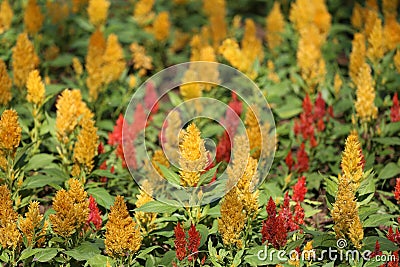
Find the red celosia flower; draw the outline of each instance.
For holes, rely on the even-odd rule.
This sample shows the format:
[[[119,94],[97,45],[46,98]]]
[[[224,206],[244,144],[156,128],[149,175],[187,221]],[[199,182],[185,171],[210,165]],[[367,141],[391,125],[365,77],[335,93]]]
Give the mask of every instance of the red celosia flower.
[[[242,102],[237,99],[237,97],[236,93],[232,92],[232,100],[228,103],[228,107],[225,114],[225,118],[221,119],[221,124],[225,126],[230,136],[234,136],[235,133],[240,122],[240,118],[239,118],[242,112]]]
[[[98,146],[98,154],[102,154],[105,153],[105,150],[103,142],[100,142]]]
[[[120,114],[116,122],[116,124],[114,127],[113,132],[109,133],[108,136],[108,144],[111,145],[118,145],[122,143],[122,131],[124,122],[124,118],[122,114]]]
[[[398,253],[399,251],[398,250],[392,253],[392,254],[394,257],[394,259],[388,262],[386,267],[398,267],[400,262],[399,256]]]
[[[307,171],[309,168],[309,159],[307,154],[305,150],[305,145],[306,144],[302,143],[299,150],[297,152],[297,162],[295,165],[295,169],[300,173]]]
[[[268,216],[267,220],[263,221],[262,230],[261,229],[262,237],[262,242],[268,241],[270,243],[277,249],[284,246],[287,241],[287,232],[285,227],[284,218],[280,215],[277,216],[276,205],[274,201],[273,201],[271,197],[266,208],[267,210]]]
[[[400,202],[400,178],[397,178],[396,180],[396,184],[395,189],[394,196],[397,201]]]
[[[288,168],[290,172],[293,166],[293,159],[291,150],[290,150],[285,159],[285,162],[288,167]]]
[[[305,215],[304,210],[301,205],[298,201],[295,207],[294,215],[293,219],[294,221],[297,225],[301,225],[304,224],[304,219]]]
[[[387,239],[398,244],[399,246],[400,244],[400,233],[398,229],[396,229],[396,233],[394,233],[392,227],[390,227],[387,234]]]
[[[363,169],[364,169],[366,161],[361,148],[359,149],[360,159],[361,159],[359,163],[359,165],[361,165]]]
[[[399,103],[398,96],[397,92],[396,92],[393,97],[393,104],[391,108],[390,119],[391,117],[391,122],[396,122],[400,121],[400,107]]]
[[[392,227],[390,227],[387,234],[387,239],[393,242],[395,242],[395,239]]]
[[[325,128],[325,124],[323,119],[322,117],[318,119],[317,126],[318,131],[322,132],[322,130],[323,132]]]
[[[315,138],[314,134],[313,134],[310,139],[310,143],[311,147],[316,147],[318,144]]]
[[[301,202],[304,201],[305,195],[307,192],[306,182],[306,178],[305,176],[301,176],[293,188],[293,193],[292,200],[295,201]]]
[[[90,195],[89,200],[89,210],[90,210],[87,222],[87,225],[90,225],[90,223],[94,223],[92,224],[94,225],[96,230],[100,230],[102,225],[102,222],[101,213],[94,198]]]
[[[329,115],[329,116],[333,118],[334,117],[333,106],[329,106],[327,110],[327,111]],[[329,120],[329,117],[326,118]]]
[[[231,151],[231,141],[229,135],[227,131],[226,130],[219,140],[218,144],[216,148],[216,162],[222,162],[220,161],[228,162],[230,161]]]
[[[307,94],[303,101],[302,106],[303,110],[306,115],[311,115],[312,113],[312,108],[313,108],[309,95]]]
[[[188,259],[190,261],[195,260],[197,256],[201,238],[200,232],[196,230],[196,227],[192,224],[188,232],[189,239],[188,246],[189,254],[190,252]]]
[[[182,260],[186,257],[187,253],[186,244],[186,236],[184,230],[178,221],[177,227],[176,225],[174,229],[175,237],[175,241],[174,241],[176,252],[176,257],[179,259],[177,260]]]
[[[322,96],[321,92],[319,92],[315,102],[314,111],[314,117],[316,120],[324,117],[326,112],[325,108],[325,104],[326,104]]]
[[[290,198],[288,193],[287,191],[284,197],[284,202],[279,213],[279,217],[280,215],[284,220],[284,224],[287,231],[290,232],[298,229],[298,226],[294,223],[292,213],[290,209]]]
[[[370,254],[370,258],[374,258],[378,256],[382,255],[382,251],[380,249],[380,245],[378,241],[378,239],[375,244],[375,250]]]

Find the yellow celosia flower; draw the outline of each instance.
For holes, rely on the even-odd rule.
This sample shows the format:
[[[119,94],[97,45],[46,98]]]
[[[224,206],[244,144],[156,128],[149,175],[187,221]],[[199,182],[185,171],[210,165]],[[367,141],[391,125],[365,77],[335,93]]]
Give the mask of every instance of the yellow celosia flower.
[[[214,47],[218,47],[221,43],[221,41],[225,39],[227,34],[227,26],[225,21],[226,15],[226,11],[225,7],[226,5],[225,0],[203,0],[203,8],[205,12],[209,17],[210,29]]]
[[[35,242],[36,242],[35,238],[41,234],[39,233],[43,231],[43,230],[41,226],[41,223],[43,219],[43,215],[40,214],[39,209],[39,202],[35,201],[29,203],[28,212],[25,213],[25,218],[20,217],[19,222],[19,227],[22,233],[27,240],[28,244],[28,246],[30,246]],[[44,224],[43,228],[46,228]]]
[[[375,24],[371,33],[368,38],[368,43],[367,56],[373,63],[377,63],[383,56],[385,52],[385,41],[383,38],[383,34],[382,23],[380,19],[375,19]]]
[[[99,137],[97,134],[97,128],[94,126],[95,122],[90,119],[82,120],[82,128],[78,135],[77,140],[74,147],[74,151],[73,158],[76,166],[73,170],[81,170],[77,173],[73,173],[74,176],[78,176],[82,171],[89,173],[93,168],[94,158],[97,152],[98,143]]]
[[[78,180],[74,179],[69,179],[68,183],[69,185],[69,190],[67,191],[63,189],[59,190],[56,194],[53,200],[53,209],[57,212],[49,216],[53,231],[57,234],[65,238],[70,236],[75,233],[81,230],[88,218],[89,212],[89,202],[87,199],[87,194],[84,190],[83,186]]]
[[[308,261],[310,261],[312,259],[313,255],[316,255],[313,252],[313,240],[312,240],[308,242],[307,242],[303,249],[302,255],[303,254],[304,255],[304,259]]]
[[[247,57],[246,57],[242,51],[239,47],[238,43],[233,39],[225,39],[219,49],[219,53],[222,54],[225,59],[234,67],[238,69],[243,72],[251,78],[255,78],[257,74],[258,73],[255,73],[252,67],[253,62]]]
[[[144,24],[145,20],[147,19],[151,19],[154,14],[152,11],[155,0],[140,0],[136,2],[134,9],[134,13],[133,15],[136,21],[140,24]]]
[[[342,83],[343,83],[341,78],[340,77],[340,76],[337,72],[334,77],[334,83],[333,87],[334,87],[335,96],[338,96],[340,92],[341,86],[342,88]]]
[[[85,66],[88,73],[88,77],[87,78],[86,83],[89,89],[89,95],[92,102],[98,98],[98,94],[103,84],[102,70],[103,58],[104,53],[106,48],[106,41],[103,34],[100,30],[96,30],[91,36],[89,40],[88,52],[86,56],[86,62]]]
[[[42,81],[38,70],[34,70],[29,73],[29,74],[26,86],[27,88],[27,101],[38,106],[42,105],[45,99],[45,89],[44,85]]]
[[[356,82],[357,89],[356,93],[357,99],[355,103],[355,108],[358,116],[362,122],[367,122],[372,119],[376,119],[378,110],[374,103],[375,95],[374,82],[371,75],[371,70],[370,66],[365,62],[360,69]]]
[[[396,17],[397,15],[398,1],[396,0],[382,0],[382,9],[385,19],[389,16],[391,16]]]
[[[268,79],[269,79],[274,82],[276,83],[280,82],[280,78],[279,77],[275,71],[275,67],[273,62],[272,60],[268,60],[267,63],[268,75]]]
[[[97,27],[104,25],[107,19],[108,10],[110,5],[110,2],[106,0],[89,0],[88,10],[87,8],[90,23]]]
[[[122,256],[126,256],[127,253],[132,254],[139,250],[142,241],[142,237],[139,229],[136,224],[130,216],[123,198],[122,196],[117,196],[108,216],[108,221],[106,225],[105,243],[106,253],[111,256],[115,257]]]
[[[364,16],[363,18],[364,10],[360,4],[356,2],[355,2],[352,13],[351,19],[351,23],[356,29],[360,30],[363,26]]]
[[[262,137],[260,127],[262,126],[258,123],[257,116],[258,110],[253,107],[249,108],[246,114],[245,119],[245,123],[247,135],[249,139],[250,149],[252,151],[253,151],[252,157],[253,157],[257,159],[259,158],[261,154],[262,145]]]
[[[246,214],[245,215],[243,204],[241,200],[238,196],[238,190],[235,186],[226,194],[222,202],[220,212],[222,217],[218,221],[218,230],[222,237],[224,245],[228,246],[232,245],[236,245],[237,248],[242,248],[243,244],[240,237],[241,233],[245,226]]]
[[[53,60],[58,57],[59,53],[60,53],[60,49],[59,47],[55,45],[50,45],[44,52],[44,58],[46,61],[50,61]]]
[[[394,60],[394,64],[398,73],[400,73],[400,50],[398,49],[397,48],[396,53],[393,60]]]
[[[69,141],[69,136],[75,129],[78,124],[81,124],[81,121],[86,121],[92,118],[93,114],[82,100],[81,92],[77,89],[73,90],[64,90],[61,94],[57,101],[56,106],[57,110],[56,127],[56,131],[57,137],[59,141],[65,144]]]
[[[102,75],[105,84],[108,84],[114,81],[118,80],[125,68],[125,62],[123,53],[123,49],[118,41],[118,37],[115,34],[111,34],[108,36],[106,48],[103,56]]]
[[[164,150],[166,155],[168,155],[170,161],[174,162],[172,163],[177,163],[179,158],[179,136],[181,128],[182,121],[181,120],[179,112],[175,110],[174,110],[168,115],[167,120],[167,126],[163,132],[162,130],[163,138],[162,136],[163,140],[165,137]]]
[[[52,2],[51,0],[47,0],[46,5],[47,11],[50,17],[53,24],[56,24],[62,21],[68,17],[70,11],[68,3],[65,2],[63,3],[56,1]]]
[[[266,19],[266,39],[268,46],[271,50],[279,46],[282,42],[282,34],[284,30],[285,23],[283,15],[281,12],[280,5],[278,2],[274,2],[274,6],[269,14]]]
[[[0,105],[6,106],[11,100],[12,96],[11,92],[12,82],[12,81],[8,74],[6,65],[3,60],[0,59]]]
[[[400,43],[400,35],[397,33],[400,32],[400,25],[397,20],[397,17],[391,14],[388,14],[385,18],[385,24],[383,30],[383,36],[385,45],[387,49],[392,50],[396,48]]]
[[[373,10],[377,12],[379,12],[379,7],[377,1],[378,0],[366,0],[365,3],[367,9]]]
[[[341,167],[344,175],[353,185],[353,190],[356,191],[359,186],[363,173],[362,161],[361,154],[361,146],[356,132],[352,132],[348,137],[345,144],[345,148],[342,155]]]
[[[155,229],[156,225],[155,226],[154,222],[157,216],[157,214],[158,213],[137,211],[134,216],[136,220],[140,226],[140,229],[144,235]],[[135,204],[137,208],[138,208],[149,202],[154,201],[154,199],[148,194],[144,191],[143,190],[139,190],[140,194],[135,196],[138,198]]]
[[[205,148],[204,140],[200,136],[200,131],[193,122],[187,127],[186,131],[183,135],[179,147],[179,164],[181,169],[180,173],[181,179],[181,184],[184,186],[189,186],[191,187],[196,186],[200,177],[200,172],[204,170],[208,162],[208,153]]]
[[[136,87],[137,83],[137,79],[135,75],[131,74],[128,77],[128,82],[129,88],[133,89],[134,88]]]
[[[246,58],[247,56],[252,63],[256,60],[262,61],[264,56],[263,52],[262,43],[260,39],[256,37],[256,27],[254,21],[251,19],[246,19],[245,24],[245,30],[243,38],[241,42],[241,48],[243,53]]]
[[[42,13],[41,14],[41,9],[36,0],[28,0],[28,2],[24,15],[24,23],[26,31],[30,34],[35,34],[41,29],[44,19],[44,17]]]
[[[182,78],[182,83],[184,84],[179,87],[180,93],[184,100],[187,100],[201,97],[203,88],[202,84],[199,82],[191,82],[194,81],[199,80],[199,76],[197,71],[189,68],[185,73],[183,77]]]
[[[39,59],[34,50],[33,44],[30,42],[26,33],[21,33],[18,37],[15,47],[13,47],[12,52],[12,64],[14,79],[14,84],[18,87],[22,87],[26,85],[27,78],[29,73],[37,67],[39,63]]]
[[[153,29],[154,35],[157,41],[164,41],[168,38],[170,29],[169,14],[167,11],[163,11],[158,14],[153,23]]]
[[[364,19],[365,17],[364,26],[364,33],[367,38],[371,33],[374,27],[376,19],[379,17],[377,11],[376,11],[372,9],[366,8],[364,12]]]
[[[6,31],[10,28],[13,16],[13,11],[8,1],[9,0],[3,0],[0,6],[0,34],[1,34]]]
[[[12,154],[15,152],[20,143],[22,130],[19,124],[18,119],[18,113],[14,110],[6,110],[1,114],[0,125],[0,150]]]
[[[361,33],[356,33],[352,42],[352,50],[350,55],[349,64],[349,73],[352,80],[355,84],[357,77],[361,67],[364,65],[365,61],[366,51],[365,38],[363,34]]]
[[[78,77],[82,75],[83,71],[83,69],[82,65],[80,61],[77,57],[73,57],[72,62],[72,66],[75,73]]]
[[[77,13],[83,6],[87,4],[88,0],[72,0],[72,11],[73,13]]]
[[[160,164],[168,168],[170,167],[170,164],[164,153],[161,149],[159,149],[154,152],[154,153],[151,161],[153,166],[160,175],[162,176],[162,173],[160,167],[157,165]]]
[[[18,216],[17,212],[13,209],[13,203],[11,199],[11,193],[5,184],[0,187],[0,243],[3,249],[15,249],[21,241],[21,235],[17,227],[17,220]]]
[[[134,65],[135,66],[133,66],[135,70],[139,70],[139,76],[144,76],[149,69],[150,71],[153,67],[152,63],[152,59],[151,57],[146,55],[146,52],[144,47],[139,45],[136,43],[132,43],[130,46],[130,50],[132,53],[132,57]]]
[[[187,33],[182,32],[182,31],[178,29],[174,31],[174,35],[173,42],[169,48],[171,51],[176,52],[183,50],[185,46],[186,46],[190,39],[190,35]]]

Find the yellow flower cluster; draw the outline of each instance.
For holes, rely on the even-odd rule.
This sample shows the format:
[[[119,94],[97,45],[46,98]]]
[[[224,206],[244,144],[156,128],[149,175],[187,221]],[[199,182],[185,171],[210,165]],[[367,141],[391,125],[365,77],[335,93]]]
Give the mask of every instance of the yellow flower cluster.
[[[200,176],[200,172],[204,170],[207,164],[208,160],[208,153],[205,148],[204,141],[200,136],[200,131],[194,123],[192,123],[187,127],[186,132],[183,133],[179,147],[179,164],[181,169],[180,172],[181,183],[183,186],[187,186],[191,187],[196,186],[199,180]]]
[[[67,144],[69,141],[69,135],[75,130],[78,125],[84,125],[81,123],[89,121],[94,115],[88,108],[87,105],[83,102],[80,90],[75,89],[73,90],[64,90],[59,97],[56,104],[57,111],[56,124],[56,132],[58,140],[63,144]]]
[[[43,103],[45,99],[45,88],[44,83],[43,83],[38,70],[34,70],[29,73],[27,83],[26,85],[27,89],[27,101],[37,106],[41,106]]]
[[[203,8],[205,12],[209,17],[211,37],[212,37],[214,47],[218,47],[221,43],[221,41],[225,39],[227,34],[227,26],[225,21],[226,15],[225,4],[226,6],[225,0],[203,0]]]
[[[160,175],[162,176],[162,173],[160,168],[157,164],[163,165],[164,166],[168,168],[170,167],[170,164],[164,153],[161,149],[159,149],[154,152],[154,153],[151,161],[153,166]]]
[[[377,117],[378,110],[374,103],[375,97],[374,81],[371,75],[371,70],[370,66],[366,63],[364,63],[359,70],[359,73],[357,77],[356,84],[357,88],[356,95],[357,99],[355,103],[355,108],[358,116],[362,122],[367,122]]]
[[[72,66],[75,73],[79,78],[82,75],[83,71],[83,67],[79,59],[80,58],[74,57],[73,56],[72,62]]]
[[[42,225],[43,215],[40,214],[39,207],[39,202],[35,201],[29,203],[28,212],[25,213],[25,218],[20,217],[18,223],[21,231],[26,238],[28,246],[33,245],[35,241],[39,247],[44,243],[45,239],[45,234],[48,226],[47,221],[44,221],[43,226]],[[40,238],[36,240],[38,236],[42,236]]]
[[[0,34],[4,33],[6,31],[10,28],[13,16],[13,11],[8,1],[9,0],[3,0],[0,6]]]
[[[363,19],[364,21],[363,15],[364,11],[362,7],[359,3],[356,2],[353,8],[351,19],[351,23],[356,29],[361,30],[361,29],[363,25]]]
[[[77,140],[75,144],[73,153],[74,165],[72,173],[73,176],[78,176],[81,172],[90,173],[94,166],[94,157],[96,156],[98,144],[99,137],[97,134],[97,128],[94,126],[95,122],[91,119],[87,119],[82,121],[82,128],[77,136]]]
[[[263,51],[262,42],[257,36],[256,30],[256,26],[253,20],[251,19],[246,19],[245,22],[245,30],[243,38],[241,42],[241,48],[243,52],[245,57],[248,57],[251,62],[254,62],[256,60],[262,61],[264,56]]]
[[[2,150],[12,154],[14,153],[19,145],[21,138],[21,134],[22,130],[19,124],[18,119],[18,113],[14,110],[6,110],[1,114],[0,125],[0,150]]]
[[[0,187],[0,243],[3,249],[9,249],[13,250],[18,246],[21,241],[21,235],[18,229],[17,225],[18,213],[14,210],[13,205],[11,198],[11,193],[5,184]]]
[[[341,78],[339,74],[337,72],[334,77],[334,83],[333,85],[336,98],[338,96],[343,83]]]
[[[8,74],[6,65],[3,60],[0,59],[0,105],[6,105],[11,101],[12,95],[11,93],[12,81]]]
[[[400,32],[400,25],[398,21],[397,20],[397,15],[394,15],[390,13],[388,13],[385,17],[385,24],[383,30],[383,32],[386,49],[392,50],[396,48],[400,42],[400,35],[396,33]],[[396,2],[398,1],[394,1],[392,2]]]
[[[362,171],[360,151],[361,147],[356,132],[352,132],[346,140],[345,150],[344,151],[341,164],[343,172],[343,176],[339,174],[338,181],[338,190],[336,198],[331,214],[335,223],[334,228],[337,238],[341,238],[348,237],[357,249],[362,248],[360,243],[363,239],[363,231],[361,222],[358,213],[357,203],[355,197],[355,193],[358,188],[361,176],[363,175]]]
[[[69,179],[68,182],[69,187],[68,191],[62,189],[57,192],[53,200],[53,209],[57,212],[49,216],[53,232],[65,238],[71,236],[71,235],[80,231],[86,222],[89,214],[89,202],[87,198],[87,192],[85,192],[82,184],[78,180],[74,179]]]
[[[137,211],[134,216],[136,220],[140,226],[140,229],[144,235],[148,234],[150,232],[155,229],[156,225],[154,222],[157,216],[157,213],[151,212],[147,212]],[[146,191],[140,190],[139,189],[140,194],[136,195],[137,199],[136,203],[135,204],[137,208],[138,208],[149,202],[154,201],[154,199],[147,193],[145,192],[152,192],[151,188],[145,188]]]
[[[108,216],[108,221],[106,225],[105,243],[106,253],[111,256],[115,257],[122,256],[126,256],[127,253],[134,253],[139,250],[142,241],[142,237],[139,229],[136,224],[130,216],[123,198],[122,196],[117,196]]]
[[[249,139],[250,146],[250,150],[253,151],[252,157],[256,158],[257,159],[259,158],[261,154],[262,145],[262,137],[260,128],[261,126],[258,121],[257,119],[258,113],[259,111],[255,108],[257,107],[249,107],[246,114],[245,119],[245,123],[247,135]]]
[[[164,138],[165,138],[164,149],[165,153],[169,156],[171,161],[175,163],[176,162],[178,162],[179,158],[179,140],[180,128],[182,123],[179,112],[175,110],[174,110],[168,115],[167,120],[167,126],[163,132]]]
[[[281,12],[280,5],[278,2],[274,2],[274,6],[269,14],[266,19],[266,33],[265,37],[269,48],[272,50],[276,47],[278,47],[282,42],[282,34],[284,31],[285,23],[283,15]]]
[[[155,19],[153,23],[153,32],[156,40],[159,41],[164,41],[168,38],[170,30],[170,27],[169,14],[167,11],[163,11],[158,14]]]
[[[29,73],[37,67],[39,63],[39,59],[34,50],[33,44],[29,41],[27,33],[21,33],[18,37],[15,45],[12,50],[12,66],[14,78],[14,83],[16,86],[21,88],[26,85],[26,83]]]
[[[399,74],[400,72],[400,51],[398,48],[394,57],[394,64],[396,69]]]
[[[147,21],[152,19],[154,17],[154,13],[152,11],[154,4],[155,0],[140,0],[136,2],[133,15],[135,20],[141,25],[147,24],[146,23]]]
[[[365,63],[366,52],[365,37],[362,33],[355,33],[354,36],[352,43],[352,50],[350,55],[349,68],[349,73],[352,80],[355,84],[360,69]]]
[[[147,72],[149,70],[153,69],[152,60],[151,56],[146,55],[146,52],[145,47],[141,46],[136,43],[132,43],[130,46],[130,50],[132,53],[132,57],[134,65],[134,69],[139,71],[139,76],[143,77]]]
[[[380,19],[375,19],[375,23],[370,35],[368,37],[368,43],[367,56],[371,61],[371,62],[375,64],[376,63],[382,58],[385,52],[385,43],[383,31],[382,27],[382,23]]]
[[[87,11],[88,12],[89,20],[91,24],[97,27],[104,25],[107,19],[108,11],[110,4],[110,2],[106,0],[89,0],[89,3]]]
[[[222,201],[220,213],[221,213],[221,218],[218,219],[218,230],[222,237],[224,245],[230,246],[235,244],[237,248],[242,248],[243,243],[240,237],[241,233],[245,226],[246,215],[244,212],[244,207],[242,202],[239,196],[237,187],[233,187],[225,196],[223,201]]]
[[[328,11],[326,6],[324,0],[312,0],[311,2],[306,0],[298,0],[292,4],[290,12],[290,19],[300,34],[300,38],[297,53],[297,61],[301,71],[301,75],[307,84],[310,92],[313,92],[315,87],[320,84],[325,80],[326,71],[325,62],[322,56],[321,47],[326,40],[327,35],[331,26],[331,16]]]
[[[83,6],[87,4],[88,0],[72,0],[72,11],[73,13],[77,13]]]
[[[64,2],[64,3],[56,1],[47,0],[46,4],[47,12],[50,17],[53,24],[56,24],[64,20],[69,16],[70,10],[68,3]]]
[[[30,34],[35,34],[41,29],[44,19],[44,17],[42,13],[41,14],[41,9],[36,0],[28,0],[28,2],[24,15],[24,23],[26,31]]]
[[[89,43],[88,52],[86,58],[86,67],[88,74],[86,82],[89,90],[90,99],[93,101],[97,100],[99,94],[104,86],[114,81],[118,80],[125,68],[125,62],[122,48],[118,40],[118,37],[114,34],[110,34],[107,39],[107,42],[104,38],[103,34],[100,30],[96,30],[90,38]]]

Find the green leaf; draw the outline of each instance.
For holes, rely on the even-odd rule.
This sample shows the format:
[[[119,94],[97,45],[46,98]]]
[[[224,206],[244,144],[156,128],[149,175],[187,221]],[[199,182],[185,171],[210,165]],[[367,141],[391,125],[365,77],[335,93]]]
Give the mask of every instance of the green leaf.
[[[233,261],[233,266],[239,266],[242,260],[241,259],[243,255],[244,251],[243,249],[238,252],[236,254]]]
[[[161,164],[157,163],[158,167],[159,166],[162,173],[166,180],[175,185],[179,185],[180,183],[180,178],[178,174],[174,172],[169,168]]]
[[[176,257],[176,252],[172,250],[170,250],[164,254],[160,262],[159,262],[157,266],[162,266],[167,267],[172,266],[172,263],[173,261]]]
[[[40,175],[31,176],[27,177],[24,182],[22,186],[25,189],[30,189],[41,188],[47,185],[57,184],[58,185],[62,184],[65,180],[65,178],[60,176],[48,177],[50,176],[38,174]]]
[[[91,177],[92,175],[94,176],[110,178],[117,178],[117,176],[109,171],[110,170],[104,170],[98,169],[94,171],[91,173]]]
[[[136,257],[136,258],[145,259],[146,259],[146,255],[148,254],[155,249],[160,248],[160,246],[153,246],[149,247],[145,249],[140,251],[140,252]]]
[[[198,224],[197,226],[196,224],[196,228],[199,232],[201,236],[200,247],[204,245],[208,238],[209,232],[208,228],[206,228],[208,227],[202,224]]]
[[[371,214],[363,223],[363,227],[376,227],[384,225],[385,226],[389,226],[393,225],[393,222],[390,220],[395,218],[399,217],[395,215],[383,214]]]
[[[388,179],[396,176],[396,175],[400,174],[400,167],[396,164],[392,162],[391,162],[388,164],[380,171],[378,179]]]
[[[0,256],[0,260],[5,263],[7,263],[9,260],[9,256],[6,251],[3,251],[1,255]]]
[[[108,256],[101,255],[97,255],[93,257],[92,257],[87,260],[87,263],[92,267],[105,267],[107,264],[108,261],[113,267],[113,260],[107,257]]]
[[[34,261],[44,262],[48,262],[54,258],[58,253],[58,249],[56,248],[45,248],[41,249],[38,249],[38,251],[35,255],[34,257]]]
[[[71,250],[65,252],[65,253],[73,258],[78,261],[81,261],[88,260],[93,257],[97,255],[100,255],[101,252],[97,244],[92,243],[88,242],[83,242],[81,245]]]
[[[294,108],[290,105],[286,105],[280,108],[276,108],[275,111],[280,118],[283,119],[288,119],[293,117],[301,113],[302,112],[302,108]]]
[[[47,166],[53,162],[56,158],[53,155],[49,154],[41,153],[43,154],[37,154],[32,156],[25,167],[25,170],[29,171],[30,170],[36,170],[41,169]]]
[[[177,94],[169,92],[168,95],[171,102],[174,107],[175,107],[181,104],[182,102],[183,104],[183,101]]]
[[[140,207],[135,209],[135,211],[151,212],[158,213],[172,213],[178,209],[178,207],[173,206],[157,201],[151,201],[144,204],[144,205]]]
[[[400,145],[400,138],[398,137],[381,137],[377,138],[373,138],[373,141],[380,143],[380,144],[392,146],[393,145]]]
[[[44,65],[47,65],[53,67],[65,67],[71,65],[73,56],[74,55],[66,53],[60,55],[56,58],[53,60],[45,62]]]
[[[87,190],[88,194],[93,196],[98,204],[101,206],[107,208],[105,209],[110,209],[111,205],[113,205],[114,201],[114,197],[109,194],[107,190],[101,187],[97,187],[99,188],[91,188]]]
[[[210,183],[212,179],[216,173],[217,170],[220,164],[219,162],[217,165],[209,170],[205,173],[201,175],[198,184],[198,186],[204,185]]]
[[[26,249],[22,251],[20,257],[19,256],[19,261],[22,261],[28,258],[29,258],[34,255],[39,251],[41,250],[39,249],[26,248]]]
[[[377,241],[379,242],[381,247],[381,251],[394,251],[398,250],[398,246],[386,238],[382,237],[374,236],[368,236],[364,238],[363,243],[363,250],[367,250],[374,251],[376,242]]]

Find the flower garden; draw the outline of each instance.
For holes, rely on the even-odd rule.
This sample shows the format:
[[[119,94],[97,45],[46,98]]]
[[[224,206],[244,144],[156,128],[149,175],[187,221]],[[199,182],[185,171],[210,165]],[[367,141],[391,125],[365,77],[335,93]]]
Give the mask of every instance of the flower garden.
[[[369,266],[400,267],[400,107],[398,96],[400,85],[400,29],[398,0],[339,1],[307,0],[254,1],[196,0],[157,1],[153,0],[18,0],[0,0],[0,266]]]

